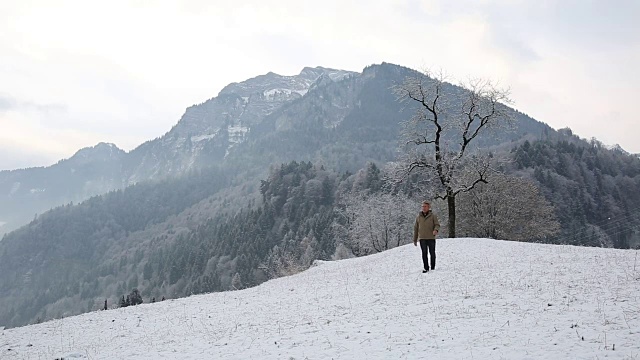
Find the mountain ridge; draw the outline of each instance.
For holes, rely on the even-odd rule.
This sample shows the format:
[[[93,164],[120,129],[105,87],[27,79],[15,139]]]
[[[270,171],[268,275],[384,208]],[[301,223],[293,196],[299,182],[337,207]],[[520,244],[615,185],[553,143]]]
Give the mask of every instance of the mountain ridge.
[[[368,66],[361,75],[348,76],[339,81],[322,83],[306,94],[277,108],[246,132],[245,138],[227,153],[234,125],[227,122],[222,143],[199,132],[176,131],[141,145],[139,150],[130,154],[122,170],[129,178],[120,177],[122,189],[99,195],[73,206],[64,205],[37,216],[26,226],[4,236],[0,246],[0,322],[12,326],[86,310],[95,297],[118,298],[135,287],[143,294],[181,296],[210,291],[224,291],[240,284],[252,286],[296,268],[308,266],[312,258],[327,259],[350,250],[333,237],[333,222],[340,218],[341,199],[355,191],[380,192],[380,170],[377,166],[395,159],[400,122],[410,116],[390,93],[390,87],[415,71],[390,64]],[[476,139],[484,149],[513,160],[501,164],[507,172],[533,180],[558,209],[565,233],[576,234],[553,241],[600,246],[633,247],[634,225],[627,209],[640,202],[634,187],[640,167],[636,159],[579,139],[566,131],[557,132],[513,109],[518,125],[515,131]],[[602,225],[603,215],[631,220],[625,232]],[[74,183],[68,167],[63,168],[61,185],[80,188],[94,180]],[[144,167],[153,176],[130,177],[137,167]],[[184,172],[177,177],[164,176],[178,169]],[[234,103],[235,95],[216,100]],[[200,158],[192,157],[197,147]],[[196,147],[195,142],[211,146]]]
[[[305,67],[298,75],[283,76],[272,73],[258,76],[239,83],[230,84],[221,90],[218,96],[199,104],[188,107],[177,123],[165,134],[155,139],[147,141],[130,151],[118,154],[120,163],[115,163],[96,174],[91,174],[90,159],[82,165],[88,168],[76,173],[62,165],[77,161],[103,143],[80,150],[70,158],[61,160],[52,166],[5,171],[0,172],[0,196],[11,193],[14,199],[8,199],[0,209],[0,234],[6,233],[24,224],[36,214],[41,213],[53,207],[71,202],[78,202],[93,196],[151,179],[157,180],[169,176],[178,176],[186,172],[222,162],[236,146],[244,141],[251,126],[281,106],[303,96],[318,77],[326,72],[332,78],[338,79],[353,74],[353,72],[320,67],[313,68]],[[36,195],[28,191],[24,193],[24,183],[35,183],[29,189],[44,189],[45,183],[53,181],[57,185],[49,186],[49,192]],[[86,189],[73,194],[73,187]],[[72,179],[70,187],[63,183]],[[19,200],[15,199],[20,193],[24,196]],[[53,176],[39,175],[53,172]]]

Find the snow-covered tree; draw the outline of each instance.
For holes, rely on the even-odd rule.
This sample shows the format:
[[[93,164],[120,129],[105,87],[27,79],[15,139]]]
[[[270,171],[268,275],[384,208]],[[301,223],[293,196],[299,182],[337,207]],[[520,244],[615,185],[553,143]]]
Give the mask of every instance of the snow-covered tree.
[[[418,201],[410,199],[404,195],[380,194],[369,195],[357,193],[351,196],[347,202],[345,212],[349,219],[347,230],[347,237],[350,247],[356,255],[364,255],[387,250],[410,242],[412,238],[415,215],[419,208]]]
[[[497,239],[507,239],[521,241],[539,241],[556,234],[560,229],[553,206],[540,194],[536,185],[531,181],[522,178],[500,174],[491,174],[488,178],[488,183],[478,184],[474,189],[459,196],[460,222],[459,232],[463,235],[477,237],[485,237]]]
[[[447,201],[448,211],[448,230],[450,238],[456,236],[456,197],[459,193],[470,191],[479,183],[486,183],[490,163],[486,157],[470,145],[482,133],[491,129],[506,127],[512,123],[512,119],[505,104],[510,104],[509,91],[498,88],[494,83],[486,80],[473,80],[459,84],[459,89],[446,82],[443,74],[433,74],[427,71],[415,77],[408,78],[400,85],[393,88],[400,101],[416,107],[414,115],[405,123],[400,137],[403,147],[403,153],[399,161],[400,167],[399,178],[401,179],[415,172],[425,179],[438,184],[439,189],[435,197]]]
[[[231,288],[234,290],[238,290],[243,288],[243,286],[240,274],[237,272],[236,272],[233,277],[231,283]]]
[[[307,269],[312,262],[303,262],[303,259],[296,256],[294,251],[288,251],[276,245],[269,253],[264,262],[260,264],[259,268],[266,274],[268,278],[275,278],[292,275],[298,273]]]

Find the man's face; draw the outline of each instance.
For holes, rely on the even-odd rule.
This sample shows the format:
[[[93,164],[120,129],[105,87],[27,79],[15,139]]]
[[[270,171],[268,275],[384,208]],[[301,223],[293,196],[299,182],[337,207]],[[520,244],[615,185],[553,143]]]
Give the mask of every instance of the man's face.
[[[426,213],[427,212],[430,210],[430,205],[428,204],[422,204],[422,211]]]

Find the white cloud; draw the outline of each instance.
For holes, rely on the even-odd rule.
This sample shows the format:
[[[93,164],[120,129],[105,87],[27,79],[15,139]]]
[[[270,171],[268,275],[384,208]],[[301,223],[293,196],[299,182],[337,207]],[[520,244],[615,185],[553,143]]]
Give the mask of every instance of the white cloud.
[[[80,147],[92,146],[103,140],[104,133],[79,130],[66,127],[49,127],[44,118],[48,119],[52,116],[46,116],[36,111],[6,111],[0,119],[0,125],[3,130],[0,134],[0,153],[5,162],[13,164],[20,168],[31,166],[48,166],[63,158],[67,158],[74,154]]]
[[[276,5],[257,1],[182,1],[110,1],[28,1],[0,3],[0,79],[0,99],[14,99],[15,104],[0,103],[0,120],[5,125],[19,120],[1,109],[10,105],[22,122],[39,123],[45,134],[57,131],[92,133],[98,141],[110,141],[128,150],[171,129],[186,107],[215,96],[225,85],[272,71],[287,75],[297,73],[305,66],[323,66],[359,71],[365,66],[386,61],[418,69],[425,66],[441,68],[460,80],[468,76],[490,77],[512,88],[516,107],[556,128],[568,126],[584,137],[595,136],[609,143],[618,142],[631,151],[640,152],[640,148],[629,134],[638,133],[632,98],[639,90],[640,76],[636,66],[640,57],[640,29],[631,15],[640,5],[625,1],[614,7],[607,2],[544,1],[536,3],[500,0],[449,2],[438,0],[327,1],[314,3],[287,0]],[[68,138],[39,140],[37,132],[27,135],[15,133],[4,137],[31,137],[33,142],[52,145],[13,149],[17,152],[37,148],[57,155],[59,147],[72,146],[76,149],[95,139],[90,135],[75,143]],[[23,105],[28,104],[55,105],[59,109],[44,116]],[[2,133],[25,128],[6,126]],[[608,126],[598,125],[603,117],[609,119]]]

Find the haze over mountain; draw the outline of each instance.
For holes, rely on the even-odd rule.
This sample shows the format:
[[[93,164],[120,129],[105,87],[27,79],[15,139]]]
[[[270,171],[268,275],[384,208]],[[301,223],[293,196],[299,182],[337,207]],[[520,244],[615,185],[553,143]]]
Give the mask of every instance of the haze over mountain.
[[[17,228],[50,208],[72,202],[79,202],[90,197],[146,180],[157,180],[213,165],[225,165],[228,172],[255,169],[263,173],[269,164],[297,160],[326,160],[327,150],[341,153],[337,169],[355,171],[368,160],[389,161],[395,157],[399,123],[409,117],[389,90],[391,86],[401,83],[406,76],[415,75],[415,71],[391,64],[369,66],[361,73],[323,68],[304,68],[297,76],[283,76],[271,73],[228,85],[216,97],[188,108],[175,126],[162,137],[146,142],[127,154],[111,144],[99,144],[94,147],[80,150],[72,157],[47,168],[32,168],[0,172],[0,230],[2,234]],[[519,113],[514,112],[518,117],[517,131],[489,141],[494,144],[529,134],[535,137],[552,130],[547,126]],[[372,154],[357,154],[364,151]]]
[[[271,73],[228,86],[215,97],[188,108],[177,124],[162,137],[149,141],[126,153],[109,144],[98,144],[50,167],[0,172],[0,219],[7,229],[29,223],[4,236],[0,242],[0,326],[15,326],[94,310],[105,301],[114,304],[135,288],[146,298],[172,297],[255,286],[271,278],[302,271],[317,259],[345,258],[357,254],[339,231],[345,224],[345,199],[360,192],[378,198],[384,191],[384,163],[396,160],[399,130],[415,109],[402,107],[390,90],[416,71],[388,63],[369,66],[359,73],[322,68],[305,68],[298,76],[286,77]],[[640,219],[636,217],[640,204],[640,158],[575,137],[568,129],[557,131],[515,110],[509,110],[516,121],[514,131],[485,134],[474,145],[505,161],[498,165],[504,173],[531,181],[551,204],[562,230],[552,238],[527,240],[591,246],[633,248],[640,244]],[[429,189],[417,188],[410,182],[403,190],[415,197],[433,196]],[[459,87],[447,85],[446,91],[461,92]]]
[[[71,202],[79,202],[90,197],[146,180],[157,180],[170,176],[181,175],[191,170],[221,163],[236,145],[243,142],[249,129],[284,104],[300,98],[316,85],[316,81],[339,81],[352,72],[318,68],[304,68],[298,76],[283,76],[271,73],[226,86],[218,96],[187,109],[178,123],[162,137],[146,142],[127,154],[112,144],[101,143],[93,147],[80,150],[72,157],[47,168],[34,168],[0,172],[0,233],[4,234],[25,224],[36,215],[57,206]]]

